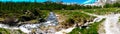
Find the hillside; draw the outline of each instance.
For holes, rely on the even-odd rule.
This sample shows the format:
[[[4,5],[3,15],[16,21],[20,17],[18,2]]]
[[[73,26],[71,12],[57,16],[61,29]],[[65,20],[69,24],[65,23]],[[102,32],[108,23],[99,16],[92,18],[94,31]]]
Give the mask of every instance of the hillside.
[[[78,23],[80,27],[81,25],[85,24],[86,22],[92,22],[93,21],[93,19],[97,18],[95,16],[92,16],[82,13],[82,11],[87,12],[87,13],[96,14],[96,15],[106,15],[111,13],[119,13],[120,10],[119,10],[120,8],[104,8],[104,9],[84,9],[84,10],[53,10],[53,11],[55,14],[62,15],[58,17],[63,17],[61,19],[64,19],[64,21],[63,22],[60,22],[60,25],[63,25],[61,27],[64,27],[66,29],[72,26],[72,25],[74,25],[75,23]],[[95,31],[94,30],[88,30],[90,33],[97,33],[98,30],[98,28],[95,27],[98,27],[99,26],[99,22],[90,26],[91,27],[94,27],[90,29],[93,29],[96,28]],[[48,10],[41,10],[41,11],[46,13],[47,12],[47,15],[49,11]],[[82,30],[80,30],[78,29],[80,32],[88,33]],[[75,32],[71,32],[70,34],[75,33]],[[14,14],[11,14],[11,15],[14,15]],[[94,31],[94,32],[91,31]],[[76,31],[76,29],[75,30]],[[85,29],[85,30],[87,30]],[[44,14],[44,13],[43,14]],[[71,21],[72,20],[72,21]],[[103,20],[104,21],[104,20]],[[3,31],[3,30],[2,30]],[[2,32],[1,32],[2,33]],[[76,33],[77,33],[77,32]]]
[[[111,4],[108,3],[112,1],[106,0],[108,1],[103,4],[105,5],[99,6],[83,5],[75,4],[69,5],[58,3],[47,1],[49,2],[37,3],[21,2],[17,3],[13,2],[5,2],[7,3],[0,2],[0,34],[118,34],[120,33],[119,29],[120,30],[120,3],[118,2]],[[104,2],[104,0],[100,0],[102,1],[100,3]]]

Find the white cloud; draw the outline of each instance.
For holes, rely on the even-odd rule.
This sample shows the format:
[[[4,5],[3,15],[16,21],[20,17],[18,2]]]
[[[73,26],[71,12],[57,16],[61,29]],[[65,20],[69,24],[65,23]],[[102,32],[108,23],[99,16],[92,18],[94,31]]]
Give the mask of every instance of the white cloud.
[[[84,4],[91,2],[93,1],[91,0],[89,0],[83,3]]]

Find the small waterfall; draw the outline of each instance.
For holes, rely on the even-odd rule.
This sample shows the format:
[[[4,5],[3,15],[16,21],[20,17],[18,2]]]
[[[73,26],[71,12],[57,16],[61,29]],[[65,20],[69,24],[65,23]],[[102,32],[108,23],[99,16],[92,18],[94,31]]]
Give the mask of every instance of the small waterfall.
[[[24,24],[18,27],[13,27],[15,26],[11,27],[9,26],[4,24],[0,24],[0,28],[11,29],[19,29],[25,33],[30,34],[31,34],[32,30],[35,30],[35,33],[38,34],[42,34],[40,33],[44,34],[55,33],[55,31],[56,33],[55,28],[50,28],[46,31],[41,30],[40,27],[43,26],[47,26],[45,27],[52,26],[57,26],[58,24],[57,18],[55,14],[52,12],[50,12],[49,17],[45,20],[47,20],[47,22],[35,24]]]
[[[32,32],[33,29],[38,29],[39,28],[41,24],[24,24],[26,25],[22,25],[18,28],[25,33],[29,33]]]
[[[51,11],[47,19],[45,20],[48,21],[41,24],[26,24],[19,27],[21,30],[22,31],[26,33],[29,33],[34,29],[37,31],[34,33],[38,34],[43,33],[44,34],[55,33],[55,31],[56,33],[55,28],[48,28],[48,30],[46,31],[42,31],[40,28],[40,26],[46,26],[46,28],[49,26],[57,26],[58,24],[57,18],[55,14],[52,12]],[[26,31],[25,32],[25,30],[26,30]]]
[[[49,26],[54,26],[58,25],[58,21],[56,15],[52,12],[50,12],[48,18],[47,17],[47,22],[44,23],[44,25]]]
[[[62,30],[57,32],[55,28],[56,25],[57,27],[58,23],[57,18],[53,12],[50,12],[50,13],[47,19],[46,20],[47,22],[35,24],[24,24],[18,27],[16,27],[18,26],[14,27],[4,24],[0,24],[0,28],[10,29],[14,30],[12,29],[16,30],[19,29],[25,33],[30,34],[31,34],[32,30],[35,30],[35,32],[33,33],[38,34],[63,34],[63,32],[68,33],[72,31],[75,27],[76,26],[66,29],[60,29]],[[104,27],[106,33],[104,34],[119,34],[120,33],[120,29],[118,25],[118,21],[119,21],[120,14],[112,14],[108,15],[102,16],[97,15],[93,15],[93,16],[97,16],[97,19],[96,17],[92,23],[101,21],[103,18],[107,18],[106,19],[104,23],[104,25],[105,29]],[[42,26],[46,26],[46,28],[48,28],[47,30],[43,30],[39,28]],[[50,26],[54,26],[49,28],[48,27]],[[86,23],[87,25],[91,23]],[[91,13],[90,15],[92,15]],[[88,14],[88,13],[87,12],[87,14]]]

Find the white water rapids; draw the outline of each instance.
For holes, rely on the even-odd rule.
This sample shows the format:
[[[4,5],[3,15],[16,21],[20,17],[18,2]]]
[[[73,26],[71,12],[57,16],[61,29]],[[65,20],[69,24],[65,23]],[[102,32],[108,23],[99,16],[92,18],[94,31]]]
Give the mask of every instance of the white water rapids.
[[[61,31],[59,31],[58,32],[55,30],[55,28],[50,28],[50,29],[48,29],[48,31],[43,31],[40,29],[39,28],[41,25],[49,26],[50,25],[56,26],[57,24],[56,21],[54,21],[54,19],[52,19],[53,21],[49,21],[49,20],[51,20],[51,19],[48,19],[48,21],[42,24],[40,23],[39,24],[25,24],[18,27],[10,27],[11,26],[5,25],[5,24],[0,24],[0,28],[5,28],[5,29],[15,29],[16,30],[16,29],[19,29],[25,33],[30,34],[32,32],[33,29],[37,30],[35,32],[37,34],[43,33],[43,34],[64,34],[64,33],[68,33],[71,32],[75,28],[75,24],[74,27],[71,27],[67,29],[61,29]],[[95,14],[85,13],[85,12],[82,12],[91,16],[96,16],[97,18],[94,19],[93,22],[90,23],[98,22],[101,21],[104,17],[106,20],[105,20],[103,25],[104,25],[105,34],[120,34],[120,28],[119,28],[120,26],[118,26],[119,16],[120,16],[120,14],[109,14],[109,15],[95,15]],[[85,24],[84,25],[88,25],[88,23]],[[52,24],[51,22],[53,22]],[[52,15],[53,16],[53,15]],[[52,18],[52,17],[51,17]],[[55,18],[55,17],[54,17]],[[55,19],[56,20],[56,19]],[[49,31],[49,32],[48,32]]]
[[[41,26],[49,27],[50,26],[57,26],[58,24],[55,14],[52,12],[50,12],[48,19],[47,17],[47,22],[35,24],[24,24],[18,27],[16,26],[17,27],[10,26],[12,27],[8,26],[10,25],[0,24],[0,28],[2,28],[14,30],[18,30],[19,29],[23,32],[29,34],[33,34],[31,33],[34,29],[36,31],[33,33],[38,34],[63,34],[63,32],[68,33],[72,31],[75,27],[76,26],[66,29],[62,29],[62,30],[57,32],[55,28],[49,28],[49,29],[45,31],[40,29]],[[45,29],[45,28],[44,27],[44,29]]]

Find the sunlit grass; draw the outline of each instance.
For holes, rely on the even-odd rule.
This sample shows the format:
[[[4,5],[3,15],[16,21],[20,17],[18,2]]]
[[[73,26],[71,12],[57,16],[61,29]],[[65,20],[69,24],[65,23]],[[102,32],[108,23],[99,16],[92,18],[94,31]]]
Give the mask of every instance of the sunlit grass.
[[[13,31],[8,29],[0,28],[0,34],[19,34],[17,33],[22,34],[26,34],[24,33],[23,32],[19,30],[15,30]]]
[[[84,21],[90,21],[94,19],[95,17],[94,16],[90,16],[80,12],[83,11],[84,11],[89,13],[101,15],[108,14],[113,12],[116,13],[120,13],[120,8],[104,8],[100,9],[87,9],[73,10],[54,10],[52,11],[58,14],[62,15],[67,19],[71,19],[76,23],[82,23],[83,25]],[[98,26],[102,21],[101,22],[97,22],[93,24],[90,24],[92,25],[88,28],[90,29],[82,29],[76,28],[71,32],[68,34],[80,34],[78,33],[87,34],[99,34],[97,33],[98,27]],[[2,11],[0,13],[2,16],[1,17],[5,17],[4,14],[7,14],[9,16],[19,16],[24,15],[23,12],[24,11],[14,11],[16,12],[7,10],[5,11],[6,12]],[[50,11],[48,10],[43,10],[39,11],[39,13],[43,15],[39,15],[42,16],[42,18],[46,19]],[[10,33],[9,30],[4,29],[0,29],[0,33],[6,33],[9,34]],[[38,22],[35,20],[31,20],[31,22]],[[0,20],[4,20],[1,18],[0,18]],[[67,23],[69,22],[66,20],[64,20],[68,22],[65,23]],[[42,14],[41,12],[42,11]],[[19,14],[18,15],[18,13],[19,13]],[[3,31],[4,32],[2,32],[2,31]]]
[[[84,34],[98,34],[98,32],[97,32],[99,28],[99,25],[106,19],[103,19],[103,20],[99,22],[95,22],[95,23],[90,25],[89,28],[85,28],[79,29],[81,28],[77,27],[74,29],[73,30],[73,31],[68,34],[81,34],[79,33]]]

